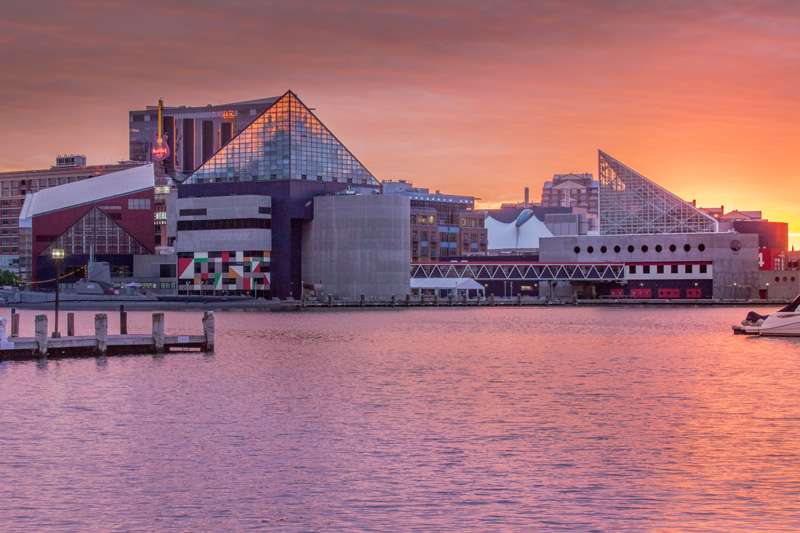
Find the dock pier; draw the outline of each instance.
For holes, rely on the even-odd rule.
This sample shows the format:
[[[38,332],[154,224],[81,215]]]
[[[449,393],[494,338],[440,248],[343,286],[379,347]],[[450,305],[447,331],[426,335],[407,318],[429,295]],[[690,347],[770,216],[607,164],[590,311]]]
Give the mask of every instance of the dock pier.
[[[152,332],[148,334],[127,334],[127,315],[124,310],[120,311],[120,329],[126,334],[108,335],[108,315],[104,313],[95,313],[95,334],[86,336],[74,336],[74,313],[68,313],[68,327],[67,335],[63,337],[48,337],[48,322],[47,315],[36,315],[34,325],[35,337],[19,337],[19,316],[12,308],[11,337],[6,337],[5,326],[6,319],[0,319],[0,361],[27,361],[67,357],[74,358],[113,355],[158,354],[173,351],[181,351],[194,350],[202,352],[214,352],[215,325],[213,311],[204,311],[202,321],[203,335],[166,335],[164,327],[164,313],[159,312],[152,315]]]

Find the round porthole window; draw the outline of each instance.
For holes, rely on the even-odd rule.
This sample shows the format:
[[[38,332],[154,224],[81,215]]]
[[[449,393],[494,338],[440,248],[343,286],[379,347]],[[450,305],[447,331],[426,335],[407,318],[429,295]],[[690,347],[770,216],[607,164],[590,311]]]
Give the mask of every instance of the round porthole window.
[[[684,245],[684,250],[685,252],[689,252],[691,249],[691,245],[687,244]]]
[[[741,242],[738,240],[732,240],[730,244],[730,249],[735,252],[737,252],[741,250],[742,246]]]
[[[706,248],[704,244],[702,244],[702,243],[698,245],[698,250],[701,252],[703,252],[705,249]]]
[[[592,254],[594,250],[595,249],[591,246],[587,247],[587,252],[590,254]]]
[[[605,254],[607,251],[607,247],[602,245],[600,249],[601,253]]]
[[[643,245],[641,248],[642,253],[647,253],[648,249],[648,247],[647,245]]]
[[[629,245],[627,248],[627,249],[629,253],[633,253],[635,249],[633,245]]]
[[[671,244],[669,247],[669,249],[671,252],[675,252],[677,248],[675,244]]]
[[[620,246],[616,245],[615,247],[614,245],[614,251],[615,253],[619,253],[621,250]]]
[[[657,253],[663,252],[662,251],[663,249],[661,245],[659,244],[660,245],[656,245],[655,249]]]
[[[579,254],[581,252],[581,248],[577,246],[574,249],[574,253],[577,254]]]

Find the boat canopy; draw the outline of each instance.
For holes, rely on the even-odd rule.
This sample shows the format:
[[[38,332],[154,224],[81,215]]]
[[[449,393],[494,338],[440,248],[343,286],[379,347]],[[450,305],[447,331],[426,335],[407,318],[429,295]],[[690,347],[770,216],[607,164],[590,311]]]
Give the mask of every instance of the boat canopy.
[[[800,295],[798,295],[795,299],[795,300],[785,307],[779,310],[778,312],[795,312],[800,306]]]

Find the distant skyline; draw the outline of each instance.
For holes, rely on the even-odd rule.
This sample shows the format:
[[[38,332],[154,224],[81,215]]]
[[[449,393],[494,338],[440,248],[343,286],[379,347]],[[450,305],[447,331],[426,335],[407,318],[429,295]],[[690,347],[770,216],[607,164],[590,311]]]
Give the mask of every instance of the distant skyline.
[[[687,201],[697,200],[697,206],[762,211],[766,219],[790,223],[791,243],[800,250],[800,4],[793,1],[533,1],[415,0],[400,2],[333,0],[329,1],[255,2],[78,0],[25,2],[10,0],[0,21],[0,119],[3,125],[0,171],[51,167],[58,154],[85,154],[89,165],[128,159],[128,111],[155,105],[160,97],[169,105],[217,104],[277,96],[291,88],[378,179],[406,180],[442,192],[477,196],[481,208],[522,200],[524,187],[538,200],[543,183],[557,173],[589,172],[596,176],[598,148]]]

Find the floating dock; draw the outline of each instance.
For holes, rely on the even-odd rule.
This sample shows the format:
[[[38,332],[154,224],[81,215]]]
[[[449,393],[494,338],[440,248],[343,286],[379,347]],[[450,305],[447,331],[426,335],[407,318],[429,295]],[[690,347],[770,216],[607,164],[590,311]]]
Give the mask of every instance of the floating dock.
[[[213,352],[215,331],[213,311],[205,311],[202,319],[203,335],[164,335],[164,313],[152,313],[152,332],[148,334],[127,334],[127,313],[121,308],[120,313],[120,335],[108,335],[108,315],[104,313],[95,314],[95,334],[88,336],[74,336],[74,315],[68,314],[67,337],[48,337],[47,315],[35,315],[35,337],[18,337],[20,315],[12,313],[12,330],[10,338],[5,336],[5,324],[0,324],[0,361],[24,361],[67,357],[71,358],[113,355],[154,354],[176,351],[194,350],[204,352]]]

